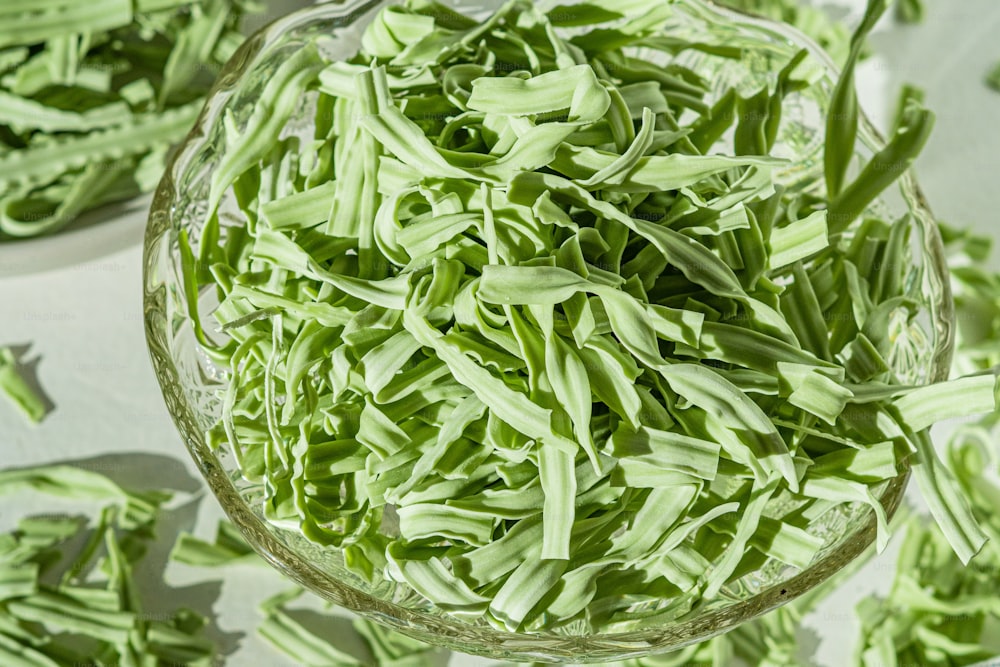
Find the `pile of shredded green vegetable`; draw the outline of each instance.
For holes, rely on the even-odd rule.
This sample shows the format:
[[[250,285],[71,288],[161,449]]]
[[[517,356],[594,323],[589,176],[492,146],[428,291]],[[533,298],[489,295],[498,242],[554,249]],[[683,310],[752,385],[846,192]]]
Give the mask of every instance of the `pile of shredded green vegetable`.
[[[129,492],[103,475],[67,464],[0,471],[0,495],[33,491],[82,502],[100,502],[104,507],[96,517],[57,514],[20,517],[15,530],[0,534],[0,663],[6,667],[73,667],[79,665],[115,665],[141,667],[166,667],[174,665],[205,667],[217,664],[215,644],[202,633],[206,619],[188,608],[150,615],[144,608],[142,591],[132,571],[145,554],[149,543],[156,538],[155,527],[160,508],[171,495],[161,491]]]
[[[906,544],[901,555],[889,600],[870,599],[861,606],[863,637],[853,665],[919,664],[924,665],[973,665],[1000,655],[1000,646],[991,643],[997,636],[989,631],[1000,623],[1000,608],[985,599],[1000,596],[995,575],[1000,566],[995,547],[987,546],[968,567],[961,564],[935,526],[926,524],[916,513],[906,516]],[[940,224],[948,250],[960,328],[955,373],[962,374],[985,371],[1000,364],[1000,276],[986,268],[990,239]],[[796,631],[803,616],[862,563],[857,563],[806,597],[720,637],[672,654],[627,661],[628,667],[674,667],[699,665],[729,667],[736,656],[748,665],[792,667],[805,664]],[[973,511],[989,532],[996,531],[994,511],[997,483],[989,477],[998,473],[996,413],[961,429],[948,445],[955,469],[978,490],[968,495]],[[284,609],[288,597],[267,606],[268,626],[280,622],[288,634],[272,644],[280,651],[304,662],[321,654],[324,665],[366,664],[343,647],[348,643],[340,639],[331,644],[295,622]],[[369,646],[399,647],[403,650],[374,652],[381,667],[428,664],[434,647],[416,643],[388,630],[359,621],[358,629]],[[901,96],[902,101],[922,98],[921,92],[908,85]],[[760,4],[742,9],[760,10]],[[1000,541],[1000,532],[989,544]]]
[[[804,52],[775,67],[771,84],[752,94],[720,93],[676,56],[690,49],[740,59],[742,49],[694,43],[662,31],[675,12],[671,4],[646,0],[546,8],[515,0],[481,23],[424,0],[384,9],[365,31],[360,54],[344,62],[328,62],[310,45],[279,64],[248,121],[227,118],[227,148],[212,176],[208,217],[196,251],[180,234],[186,293],[200,343],[231,372],[221,419],[207,437],[232,452],[246,480],[259,484],[267,520],[342,551],[348,568],[363,580],[405,583],[444,611],[513,631],[569,627],[609,630],[680,616],[767,560],[806,568],[825,543],[811,528],[837,507],[868,503],[877,516],[879,547],[887,540],[886,516],[872,489],[909,463],[934,516],[963,562],[979,550],[986,538],[933,449],[926,428],[942,418],[995,410],[996,377],[988,373],[929,387],[902,386],[893,372],[921,354],[916,304],[906,295],[912,222],[880,220],[865,210],[908,167],[926,139],[934,118],[916,102],[907,105],[888,146],[852,174],[858,120],[852,69],[885,2],[871,2],[830,105],[825,159],[826,196],[785,190],[776,182],[774,148],[785,97],[813,83]],[[214,314],[227,337],[220,346],[200,327],[195,296],[207,286],[221,301]],[[315,131],[310,139],[281,132],[303,97],[315,102]],[[216,206],[230,190],[243,213],[242,224],[221,226]]]
[[[6,0],[0,3],[0,241],[54,232],[90,209],[152,190],[160,179],[167,151],[189,131],[217,74],[243,40],[237,25],[251,3],[244,0]]]
[[[681,123],[675,118],[682,106],[666,95],[676,81],[658,81],[665,102],[657,102],[650,85],[641,97],[641,107],[628,92],[629,82],[599,77],[614,105],[616,88],[634,122],[630,136],[627,121],[617,127],[628,138],[615,159],[622,182],[594,179],[607,166],[587,160],[603,153],[614,155],[614,119],[606,112],[600,119],[571,119],[579,83],[573,82],[574,97],[565,107],[528,113],[510,113],[507,148],[496,151],[500,162],[526,135],[534,140],[545,135],[537,130],[538,124],[580,124],[556,144],[551,162],[533,168],[551,176],[564,176],[597,202],[606,202],[639,220],[655,220],[668,228],[679,220],[678,230],[727,262],[746,295],[719,294],[681,271],[672,277],[668,266],[640,271],[656,254],[648,251],[630,274],[624,267],[644,253],[632,247],[643,237],[660,251],[660,246],[626,224],[631,235],[622,243],[617,266],[606,258],[612,247],[605,237],[612,225],[597,223],[610,208],[589,209],[565,194],[584,196],[579,189],[556,187],[540,207],[545,191],[534,202],[530,212],[543,224],[561,226],[563,237],[544,235],[527,223],[532,218],[522,208],[526,205],[508,197],[521,165],[512,158],[515,168],[417,179],[410,186],[425,202],[413,202],[404,189],[387,195],[379,206],[368,204],[376,218],[387,200],[394,209],[390,221],[400,225],[397,252],[405,253],[405,263],[380,246],[380,238],[373,233],[365,247],[365,224],[376,225],[372,216],[361,216],[358,233],[332,233],[332,220],[345,198],[338,199],[337,181],[324,182],[306,148],[286,139],[276,160],[287,170],[294,160],[299,159],[299,181],[290,186],[274,182],[275,190],[241,190],[250,229],[226,229],[226,261],[216,261],[210,273],[188,276],[189,285],[197,289],[208,282],[208,275],[217,280],[232,309],[243,308],[245,321],[226,328],[245,348],[241,358],[233,347],[216,350],[224,360],[244,359],[246,385],[230,387],[231,421],[214,431],[215,443],[223,440],[246,447],[239,451],[254,477],[276,480],[268,511],[295,529],[314,525],[303,519],[310,512],[317,531],[309,534],[326,543],[334,542],[354,547],[354,566],[362,576],[374,576],[373,560],[391,576],[413,583],[430,573],[444,578],[442,591],[450,584],[465,585],[473,595],[494,596],[529,565],[531,579],[521,576],[522,586],[552,583],[528,617],[560,612],[546,605],[585,605],[584,617],[593,624],[595,608],[610,618],[629,615],[601,608],[598,593],[614,594],[613,586],[652,585],[665,590],[658,578],[669,579],[671,594],[703,592],[712,570],[711,547],[735,537],[738,541],[741,530],[751,530],[733,520],[728,525],[710,512],[695,514],[717,501],[752,509],[761,483],[776,486],[774,493],[806,501],[799,510],[773,517],[765,507],[756,530],[767,529],[763,539],[752,537],[739,553],[736,573],[759,562],[760,552],[791,562],[794,554],[803,564],[816,544],[803,529],[810,520],[835,503],[850,499],[844,489],[853,489],[861,500],[861,487],[890,476],[906,455],[914,448],[922,458],[917,459],[918,471],[934,461],[928,440],[910,431],[946,415],[986,410],[989,373],[1000,364],[1000,276],[985,268],[990,240],[941,224],[940,228],[948,250],[959,321],[959,353],[956,372],[980,376],[984,380],[957,381],[955,389],[973,386],[982,394],[975,407],[938,406],[934,394],[924,393],[925,404],[917,404],[920,395],[889,387],[892,381],[885,358],[892,352],[885,340],[867,340],[877,355],[870,358],[879,372],[867,377],[852,373],[851,354],[835,350],[835,327],[820,353],[800,339],[807,332],[820,340],[823,332],[790,318],[786,292],[808,282],[816,292],[816,267],[836,257],[836,233],[820,248],[815,230],[797,239],[809,251],[776,268],[771,266],[776,230],[795,227],[822,210],[822,202],[801,202],[779,191],[767,194],[767,186],[750,180],[755,171],[764,171],[773,164],[746,160],[748,153],[764,160],[771,146],[744,144],[758,148],[736,155],[737,161],[716,163],[707,173],[690,173],[699,160],[676,160],[679,171],[692,182],[675,187],[667,201],[654,202],[658,193],[628,190],[641,164],[648,175],[657,173],[647,158],[681,154],[687,158],[724,147],[725,143],[687,144],[698,131],[733,108],[744,110],[762,102],[733,97],[718,110],[698,109],[698,120]],[[78,499],[109,503],[92,523],[79,516],[45,515],[22,518],[14,530],[0,535],[0,662],[25,667],[100,664],[175,665],[218,665],[214,646],[202,633],[207,620],[186,608],[166,615],[144,613],[139,586],[131,570],[143,556],[153,533],[160,506],[170,497],[162,492],[128,492],[103,476],[69,466],[0,471],[0,494],[28,489]],[[924,666],[973,665],[1000,655],[1000,525],[994,508],[1000,503],[997,413],[961,428],[946,446],[948,467],[957,477],[957,489],[972,504],[968,515],[946,480],[938,490],[930,489],[931,505],[945,531],[911,516],[907,518],[905,539],[889,598],[867,600],[858,609],[864,631],[853,663],[865,667],[917,664]],[[258,631],[276,649],[302,664],[357,666],[376,663],[379,667],[424,667],[441,659],[441,651],[363,620],[354,622],[366,655],[342,646],[342,638],[321,637],[291,613],[287,606],[302,593],[301,589],[270,598],[260,606],[264,619]],[[617,667],[677,667],[710,664],[713,667],[730,667],[737,658],[749,665],[790,667],[803,664],[795,629],[802,618],[841,578],[826,584],[795,603],[736,629],[733,632],[675,653],[612,664]],[[904,242],[892,235],[904,235],[904,225],[872,221],[860,233],[867,257],[855,247],[859,243],[843,244],[836,271],[855,275],[838,285],[838,278],[824,278],[828,289],[850,289],[847,308],[855,310],[856,299],[866,306],[867,320],[855,314],[853,346],[873,324],[878,308],[896,296],[899,286],[874,289],[873,285],[885,280],[874,269],[891,258],[905,257]],[[786,471],[772,462],[767,469],[736,458],[724,443],[733,444],[742,434],[731,424],[713,424],[729,408],[717,394],[727,381],[764,411],[778,406],[774,414],[765,411],[793,456],[794,478],[774,484],[775,476]],[[503,416],[512,414],[510,406],[497,406],[495,392],[481,395],[484,386],[460,378],[487,378],[455,355],[441,352],[433,343],[416,347],[391,340],[407,332],[407,312],[414,311],[459,352],[477,362],[510,390],[523,393],[549,413],[549,430],[526,432],[531,426]],[[438,149],[448,165],[469,170],[494,164],[475,152],[486,153],[476,140],[489,143],[488,113],[505,115],[502,111],[482,112],[467,99],[454,100],[455,90],[444,85],[447,68],[456,65],[447,59],[426,69],[441,81],[445,100],[464,112],[482,113],[482,118],[463,119],[444,143],[432,128],[421,126],[439,147],[473,156],[466,163],[461,156]],[[220,522],[214,544],[183,534],[176,545],[170,559],[196,566],[222,566],[236,563],[262,564],[229,522]],[[416,94],[406,85],[374,89],[382,101],[373,103],[363,89],[355,96],[348,91],[344,99],[333,101],[337,83],[319,96],[329,107],[339,110],[341,123],[354,103],[369,104],[389,121],[399,119],[377,105],[392,97],[406,100],[402,113],[418,124],[431,118],[408,112],[412,99],[433,96],[426,78]],[[400,167],[385,158],[391,156],[407,167],[407,156],[396,153],[363,121],[343,135],[332,127],[311,147],[336,168],[336,158],[359,146],[336,147],[345,134],[357,142],[368,131],[374,139],[367,146],[376,152],[377,176],[386,163],[398,178]],[[19,373],[17,360],[8,348],[0,348],[0,387],[35,422],[45,414],[44,402]],[[0,80],[0,102],[11,80],[28,81],[43,74],[36,62],[52,63],[69,52],[59,50],[72,43],[27,32],[34,41],[45,41],[44,48],[32,48],[30,59],[18,49],[0,47],[0,70],[8,58],[20,57],[28,63],[26,73],[14,79],[8,66],[8,77]],[[732,2],[744,9],[793,12],[783,16],[818,35],[834,35],[827,48],[842,46],[842,51],[833,51],[851,62],[859,57],[811,9],[792,7],[788,2]],[[276,254],[254,254],[262,232],[277,231],[308,253],[305,269],[281,276],[289,267],[274,266]],[[686,389],[704,401],[709,392],[715,412],[672,386],[666,366],[684,364],[692,357],[704,360],[711,372],[723,379]],[[386,415],[401,409],[420,423],[398,429],[406,436],[388,453],[373,441],[378,433],[394,434],[391,424],[375,424],[386,431],[368,430],[367,439],[360,437],[366,409]],[[480,187],[479,200],[472,188],[459,191],[461,208],[441,214],[443,228],[409,232],[428,252],[414,257],[409,245],[403,245],[403,232],[409,227],[439,220],[434,208],[455,191],[442,186],[449,177],[451,186],[471,183]],[[809,393],[800,391],[809,372],[839,378],[852,396],[839,396],[844,405],[818,405],[822,391],[800,406],[791,398],[799,391],[799,401]],[[480,297],[488,264],[565,269],[577,277],[546,270],[536,282],[486,282],[494,299]],[[771,280],[777,303],[770,305],[747,276],[748,268],[731,259],[743,260],[748,229],[763,242],[764,270],[758,269],[757,281]],[[374,309],[378,316],[350,298],[387,297],[372,284],[410,273],[414,282],[406,283],[406,303],[399,310],[386,306]],[[782,337],[753,316],[757,300],[787,319],[793,338],[787,342],[798,354],[813,354],[804,364],[800,356],[790,360],[782,356],[790,351],[781,344],[770,356],[764,351]],[[540,542],[553,539],[547,516],[568,517],[571,560],[541,558],[530,539]],[[564,441],[575,442],[572,476],[565,471],[546,486],[542,449],[552,443],[570,450]],[[454,286],[439,283],[453,280],[456,297],[465,288],[476,292],[472,307],[477,326],[466,328],[442,295],[429,299],[435,289],[447,291]],[[508,47],[542,51],[538,26],[527,21],[527,38],[517,41],[517,31],[505,32],[502,21],[488,35]],[[894,133],[913,132],[923,94],[908,87],[901,96],[900,113]],[[970,529],[974,517],[983,532],[972,540],[972,548],[987,535],[990,539],[968,565],[954,552],[962,537],[948,530]],[[212,22],[191,2],[138,2],[138,8],[166,16],[180,5],[194,6],[193,19],[204,22],[189,34],[202,36]],[[716,435],[731,430],[734,434],[710,452],[717,457],[712,475],[697,476],[698,465],[710,465],[707,461],[687,460],[678,465],[681,457],[707,453],[690,447],[705,447]],[[582,174],[559,171],[559,152],[582,146],[595,149],[582,160],[591,171]],[[670,288],[686,283],[682,308],[656,301],[657,283],[670,278]],[[864,439],[887,425],[886,417],[897,421],[890,443],[897,449],[878,453]],[[677,561],[692,587],[686,591],[653,562],[660,555]],[[468,581],[478,564],[503,570],[498,576],[502,585],[477,587]],[[404,46],[412,43],[399,38],[405,30],[393,20],[382,21],[387,32],[368,37],[366,48],[390,38]],[[630,354],[639,404],[627,402],[632,393],[620,377],[607,370],[622,367]],[[467,536],[477,529],[473,520],[493,514],[489,544],[472,544]],[[872,403],[877,405],[863,416],[877,423],[861,431],[856,423],[842,424],[847,411]],[[580,411],[583,401],[570,395],[590,387],[592,402],[587,420],[598,428],[589,438]],[[61,196],[60,179],[83,179],[82,172],[69,170],[41,188],[41,197]],[[653,358],[653,348],[631,347],[643,341],[643,326],[637,323],[645,316],[657,337],[659,360]],[[505,59],[492,62],[492,70],[465,72],[466,77],[486,74],[520,77]],[[453,395],[442,389],[443,398],[429,391],[429,385],[444,380],[460,383],[472,392]],[[577,498],[549,503],[553,485],[577,483]],[[919,20],[923,6],[918,2],[898,2],[896,14],[903,20]],[[361,275],[359,265],[363,247],[375,255],[374,263],[385,275]],[[485,262],[468,262],[466,257],[482,251],[468,250],[469,244],[448,245],[468,238],[480,243],[487,253]],[[480,414],[462,415],[467,422],[457,425],[451,416],[470,401],[480,404]],[[456,259],[464,264],[465,276],[449,276],[438,261]],[[250,185],[278,165],[262,159],[251,171]],[[540,304],[515,295],[561,292],[570,296],[558,302],[546,295]],[[401,533],[410,512],[409,524],[428,526],[428,534],[413,538]],[[580,318],[572,314],[589,310],[595,318],[587,336],[580,334]],[[608,75],[620,64],[615,60],[602,61],[607,54],[583,50],[594,62],[602,62]],[[324,78],[328,81],[344,74],[343,65],[331,65],[319,73],[321,91]],[[38,108],[0,105],[0,123],[10,114],[39,111]],[[414,74],[405,67],[394,73],[391,57],[381,54],[381,60],[389,62],[389,82]],[[303,399],[322,415],[303,420],[295,401]],[[146,164],[151,185],[160,167],[152,167],[161,157],[127,158]],[[641,28],[624,42],[645,44],[649,36],[643,30],[655,32],[655,25]],[[77,189],[80,210],[113,197],[104,195],[87,203],[83,185]],[[685,507],[667,501],[670,493],[698,495]],[[415,384],[390,401],[378,394],[412,382]],[[617,290],[637,302],[645,312],[628,312],[626,297],[612,295]],[[414,4],[409,10],[441,18],[436,8]],[[354,308],[353,316],[339,324],[331,324],[333,314]],[[336,254],[346,251],[349,267],[328,265]],[[664,321],[689,338],[677,340],[664,333]],[[195,56],[188,36],[187,55],[170,56],[176,76],[178,58]],[[720,201],[737,202],[742,212],[722,211]],[[451,424],[454,440],[442,444],[443,425]],[[582,372],[572,376],[573,353],[582,358]],[[667,448],[681,447],[677,457],[662,465]],[[56,229],[57,222],[40,223],[33,233]],[[321,358],[328,353],[340,360],[340,371]],[[566,7],[549,11],[568,24]],[[483,51],[503,53],[488,37]],[[748,361],[763,354],[764,369],[751,366]],[[722,498],[717,491],[725,483],[736,492]],[[337,340],[354,321],[353,339]],[[203,248],[204,257],[221,260],[214,248]],[[503,398],[511,398],[496,382],[486,381]],[[331,499],[335,518],[327,523],[318,519],[330,510]],[[647,101],[663,108],[649,119]],[[794,84],[794,67],[778,85]],[[369,64],[374,51],[360,56],[356,65]],[[656,540],[635,530],[664,531]],[[539,71],[530,70],[534,76],[554,64],[540,59]],[[473,288],[462,280],[475,273],[479,283]],[[844,312],[826,308],[821,311],[826,319]],[[390,516],[399,523],[399,529],[380,523]],[[509,16],[532,12],[524,6],[515,7]],[[238,35],[226,33],[231,48],[238,44]],[[361,326],[373,322],[377,330],[363,334]],[[31,136],[43,145],[46,128]],[[0,17],[23,6],[0,7]],[[291,187],[277,203],[268,197]],[[403,310],[397,321],[383,311]],[[572,69],[565,61],[561,66],[556,53],[555,69]],[[268,330],[266,317],[283,328]],[[738,124],[747,125],[752,114],[744,113]],[[714,139],[720,139],[725,128],[712,129]],[[726,216],[743,215],[747,220],[725,221]],[[941,512],[958,511],[952,523]],[[368,171],[354,185],[364,189]],[[289,387],[289,371],[301,383]],[[629,405],[637,405],[633,421],[629,420]],[[624,559],[646,549],[645,558]],[[731,233],[737,246],[724,249]],[[593,135],[580,145],[577,133]],[[744,187],[758,188],[755,192],[734,194]],[[732,300],[729,311],[713,308]],[[657,511],[670,510],[667,517],[651,517]],[[382,385],[368,385],[372,372]],[[72,9],[57,2],[59,15]],[[486,618],[492,618],[496,597],[491,602]],[[506,429],[501,435],[489,435],[489,429]],[[384,494],[395,494],[397,501],[387,503]],[[503,134],[493,137],[490,155]],[[597,6],[609,21],[609,7]],[[377,548],[385,548],[385,558],[377,559]],[[582,151],[569,153],[579,164]],[[466,144],[452,145],[458,133]],[[273,219],[285,214],[285,222],[275,225]],[[929,416],[919,414],[922,409],[938,410]],[[60,225],[71,217],[63,209]],[[355,520],[345,510],[354,504]],[[482,469],[494,464],[495,476]],[[655,553],[672,545],[669,555]],[[477,82],[465,82],[474,94]],[[8,141],[0,124],[0,142]],[[832,424],[813,408],[822,408]],[[677,199],[688,199],[676,212]],[[251,324],[258,330],[240,335]],[[797,387],[786,376],[800,377]],[[303,258],[297,249],[291,249],[296,260]],[[581,478],[592,485],[580,490]],[[72,127],[82,135],[93,130]],[[712,325],[731,325],[734,329],[713,328]],[[809,488],[820,488],[821,494],[809,494]],[[806,215],[788,211],[804,207]],[[739,393],[731,392],[727,398],[739,400]],[[693,76],[675,67],[672,73]],[[698,531],[713,531],[707,540]],[[391,125],[389,133],[399,131],[400,125]],[[0,40],[8,37],[0,24]],[[345,237],[354,241],[350,244],[338,244]],[[252,291],[235,294],[239,286]],[[91,41],[104,43],[107,34]],[[652,204],[663,206],[651,215]],[[506,183],[496,180],[513,173]],[[339,477],[340,490],[331,491]],[[578,299],[581,294],[592,294],[590,299]],[[5,183],[0,179],[0,201]],[[364,211],[364,201],[353,214]],[[597,142],[599,136],[608,139],[606,144]],[[503,561],[520,556],[518,563]],[[517,125],[526,114],[530,121]],[[397,363],[380,367],[388,359]],[[268,414],[267,401],[275,402]],[[654,141],[639,150],[653,135]],[[338,473],[338,464],[349,470]],[[633,532],[622,536],[622,527]],[[217,11],[224,3],[211,4]],[[63,121],[73,114],[65,110]],[[832,173],[836,185],[838,167]],[[416,481],[406,481],[418,472]]]

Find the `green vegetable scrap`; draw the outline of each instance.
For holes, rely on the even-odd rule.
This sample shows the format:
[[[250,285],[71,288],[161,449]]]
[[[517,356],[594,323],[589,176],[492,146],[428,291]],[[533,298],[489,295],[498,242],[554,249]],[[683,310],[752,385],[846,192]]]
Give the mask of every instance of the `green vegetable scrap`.
[[[168,149],[187,134],[217,73],[243,39],[237,29],[241,16],[252,7],[248,0],[97,0],[88,3],[71,0],[6,0],[0,8],[0,241],[55,232],[89,209],[152,190],[159,180]]]
[[[986,80],[987,85],[994,90],[1000,93],[1000,63],[997,63],[990,71],[987,75]]]
[[[905,24],[917,24],[924,22],[925,12],[925,5],[924,0],[897,0],[895,8],[895,16],[898,21]]]
[[[214,543],[210,543],[185,532],[179,535],[170,556],[171,560],[195,566],[210,567],[238,564],[263,564],[263,562],[245,541],[235,526],[227,520],[219,520]]]
[[[38,423],[43,420],[48,411],[43,398],[25,379],[18,367],[19,365],[13,351],[7,347],[0,347],[0,391],[33,423]]]
[[[82,516],[42,515],[22,518],[14,531],[0,534],[0,664],[21,667],[68,667],[81,664],[165,666],[183,664],[195,667],[215,664],[215,645],[201,632],[206,619],[185,608],[154,618],[143,610],[139,588],[132,571],[144,554],[148,543],[154,539],[158,511],[170,494],[156,491],[139,493],[127,491],[100,474],[71,466],[0,470],[0,495],[29,490],[77,500],[100,502],[105,505],[94,522]]]
[[[360,618],[353,620],[356,643],[363,654],[358,656],[349,651],[349,644],[342,632],[318,634],[301,623],[287,606],[306,593],[303,589],[295,588],[281,593],[261,603],[259,609],[265,620],[258,626],[258,634],[283,655],[302,664],[330,667],[362,667],[366,665],[377,665],[381,667],[427,667],[438,663],[446,651],[405,636],[382,626]]]
[[[849,74],[885,2],[873,2],[852,45],[847,72],[835,96],[827,142],[829,197],[782,186],[777,175],[786,162],[773,156],[785,98],[809,88],[814,67],[802,67],[805,53],[775,64],[773,81],[758,92],[719,91],[673,56],[694,47],[726,60],[748,54],[664,36],[675,8],[658,1],[551,8],[514,0],[481,23],[424,0],[384,9],[366,30],[357,56],[331,64],[312,45],[281,61],[249,118],[227,120],[227,147],[212,175],[210,205],[198,246],[179,234],[185,292],[200,344],[230,371],[220,421],[206,434],[211,445],[231,450],[246,480],[259,486],[265,518],[318,544],[342,549],[347,568],[367,581],[404,584],[448,612],[514,632],[584,626],[606,632],[685,613],[768,560],[806,568],[825,544],[810,528],[826,511],[847,505],[873,508],[881,548],[889,534],[876,486],[911,465],[933,512],[963,562],[975,555],[986,539],[922,431],[933,420],[996,409],[995,378],[984,376],[920,389],[903,385],[894,371],[920,355],[921,336],[908,334],[919,307],[903,292],[912,281],[909,218],[885,222],[867,208],[917,154],[933,118],[913,104],[887,147],[852,176],[858,112]],[[316,106],[314,139],[279,134],[302,98]],[[219,298],[214,314],[226,342],[202,328],[196,303],[206,289]],[[215,207],[232,190],[246,221],[223,222]]]
[[[893,123],[889,135],[893,137],[903,126],[911,108],[923,108],[926,96],[926,91],[919,87],[911,83],[904,83],[901,87],[897,100],[895,112],[893,118]]]

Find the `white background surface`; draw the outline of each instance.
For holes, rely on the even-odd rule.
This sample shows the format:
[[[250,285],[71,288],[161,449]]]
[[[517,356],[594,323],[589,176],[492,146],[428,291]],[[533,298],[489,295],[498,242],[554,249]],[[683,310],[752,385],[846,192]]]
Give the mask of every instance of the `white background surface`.
[[[163,405],[147,357],[141,319],[140,236],[145,213],[139,209],[118,223],[123,232],[106,241],[108,253],[79,265],[70,263],[81,245],[62,243],[51,253],[14,255],[5,247],[0,275],[53,264],[63,266],[28,275],[0,278],[0,345],[29,346],[27,357],[54,408],[42,424],[31,428],[11,406],[0,402],[0,463],[3,467],[67,461],[80,462],[135,487],[169,486],[183,491],[161,532],[166,536],[182,526],[210,538],[220,511],[205,491]],[[928,21],[917,27],[886,26],[871,39],[879,56],[865,64],[861,75],[862,97],[877,124],[884,127],[899,83],[910,80],[927,88],[927,104],[938,113],[938,126],[916,170],[936,214],[951,223],[970,224],[1000,239],[1000,95],[982,85],[984,74],[1000,57],[1000,3],[995,0],[928,0]],[[219,626],[212,631],[228,654],[225,665],[283,667],[289,664],[254,636],[256,601],[284,587],[268,570],[245,567],[210,573],[174,565],[167,569],[168,588],[161,583],[165,552],[171,545],[165,543],[140,572],[153,594],[151,612],[183,604],[217,615]],[[888,587],[893,560],[892,547],[811,616],[803,629],[807,649],[816,648],[815,663],[836,667],[847,665],[857,630],[852,610],[857,599]],[[31,508],[23,496],[0,504],[0,529],[5,529]],[[483,665],[485,661],[460,657],[452,665]]]

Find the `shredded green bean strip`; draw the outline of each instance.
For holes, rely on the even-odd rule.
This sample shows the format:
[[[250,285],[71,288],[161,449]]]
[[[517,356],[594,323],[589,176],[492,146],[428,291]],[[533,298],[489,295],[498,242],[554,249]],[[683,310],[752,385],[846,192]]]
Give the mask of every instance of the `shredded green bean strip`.
[[[243,539],[233,524],[225,520],[219,520],[215,541],[210,543],[185,532],[179,535],[170,556],[171,560],[194,566],[213,567],[240,563],[255,564],[264,563]]]
[[[17,360],[12,350],[7,347],[0,347],[0,390],[27,418],[31,423],[39,423],[45,416],[48,410],[43,399],[33,387],[26,380],[19,369]]]
[[[315,630],[311,630],[298,619],[297,610],[289,606],[307,593],[303,589],[293,588],[266,600],[258,606],[264,619],[258,627],[258,634],[280,653],[304,665],[322,665],[326,667],[361,667],[365,665],[377,665],[381,667],[424,667],[435,664],[442,664],[441,659],[447,652],[391,630],[365,619],[353,619],[353,643],[343,634],[320,636]]]
[[[896,0],[895,13],[896,18],[900,23],[907,24],[918,24],[923,22],[926,10],[924,0]]]
[[[988,73],[985,79],[987,86],[1000,93],[1000,63],[997,63]]]

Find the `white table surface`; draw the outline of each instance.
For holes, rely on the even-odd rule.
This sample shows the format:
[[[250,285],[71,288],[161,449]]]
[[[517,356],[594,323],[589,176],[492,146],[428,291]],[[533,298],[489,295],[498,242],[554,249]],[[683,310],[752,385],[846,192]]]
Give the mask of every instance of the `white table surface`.
[[[163,535],[184,527],[209,538],[222,511],[208,495],[168,416],[147,357],[141,319],[141,230],[145,211],[139,206],[121,217],[94,248],[82,236],[46,249],[0,254],[0,345],[29,346],[27,357],[54,408],[41,425],[30,427],[12,407],[0,401],[0,449],[3,467],[69,461],[101,471],[125,484],[140,487],[169,486],[183,491],[166,518]],[[927,104],[938,113],[938,126],[916,169],[936,215],[952,223],[969,224],[1000,239],[1000,209],[996,205],[1000,182],[1000,97],[981,83],[987,69],[1000,59],[1000,3],[995,0],[928,0],[928,20],[919,27],[885,26],[871,39],[879,55],[862,67],[861,90],[876,124],[884,126],[899,83],[910,80],[927,88]],[[285,586],[279,578],[263,568],[242,567],[219,571],[199,571],[173,564],[166,569],[166,586],[162,583],[165,552],[171,545],[163,544],[139,573],[152,596],[153,611],[183,604],[217,615],[213,636],[222,641],[226,666],[292,667],[255,636],[255,602]],[[888,588],[894,557],[891,550],[869,565],[805,621],[803,645],[817,665],[847,666],[857,629],[852,607],[860,598]],[[35,506],[33,498],[17,497],[0,506],[0,529],[6,529]],[[451,664],[464,667],[491,663],[460,655]],[[72,264],[82,253],[89,261]]]

